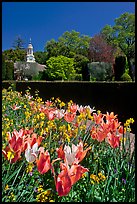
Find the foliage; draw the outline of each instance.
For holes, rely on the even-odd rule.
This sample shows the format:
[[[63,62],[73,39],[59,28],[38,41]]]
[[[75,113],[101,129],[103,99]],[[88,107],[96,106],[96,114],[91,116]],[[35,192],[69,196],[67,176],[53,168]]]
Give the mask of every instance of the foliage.
[[[46,64],[47,57],[47,53],[46,52],[38,51],[34,53],[35,59],[37,63],[44,65]]]
[[[122,73],[124,74],[121,76],[121,81],[132,81],[132,80],[129,74],[125,72],[126,73]]]
[[[5,58],[3,54],[2,55],[2,80],[5,80],[6,78],[6,69]]]
[[[91,81],[111,81],[112,79],[113,74],[112,65],[110,63],[100,62],[93,62],[88,64],[89,68],[90,76]]]
[[[75,80],[78,81],[82,81],[82,74],[75,74]]]
[[[29,87],[24,96],[20,92],[12,91],[10,86],[8,90],[2,89],[2,150],[3,154],[2,161],[2,201],[5,202],[83,202],[135,202],[135,153],[133,149],[131,151],[130,134],[130,126],[134,121],[132,117],[125,122],[124,129],[117,117],[113,112],[104,114],[88,106],[81,106],[71,101],[65,103],[58,98],[53,98],[44,102],[38,95],[37,91],[35,97],[31,96]],[[40,161],[40,159],[44,153],[45,157]],[[38,150],[32,147],[38,145]],[[72,147],[72,153],[70,149]]]
[[[88,64],[86,63],[87,64],[83,64],[82,69],[82,80],[85,81],[90,81],[90,74]]]
[[[24,40],[20,37],[22,36],[17,36],[13,44],[13,48],[17,50],[21,50],[24,49]]]
[[[33,80],[42,80],[43,78],[43,74],[44,70],[43,72],[39,72],[38,74],[33,76],[32,79]]]
[[[126,12],[127,13],[123,13],[120,17],[115,19],[115,25],[111,27],[112,26],[107,25],[103,28],[101,32],[104,36],[105,38],[108,42],[109,43],[113,44],[119,47],[126,56],[128,61],[129,69],[129,73],[133,81],[133,75],[131,67],[131,61],[132,57],[134,60],[135,56],[135,14]]]
[[[99,35],[95,35],[92,39],[91,37],[89,49],[89,57],[91,62],[102,62],[113,63],[114,61],[114,54],[116,50],[112,45],[108,44],[106,40],[105,39],[102,34],[97,34]]]
[[[78,54],[74,55],[74,60],[75,64],[74,62],[74,67],[76,71],[77,74],[81,74],[82,72],[83,67],[86,66],[89,61],[88,58],[82,55]]]
[[[14,78],[14,63],[11,61],[5,61],[6,70],[6,74],[5,79],[8,80],[13,80]]]
[[[61,55],[70,58],[74,58],[75,64],[75,69],[77,74],[81,74],[82,72],[83,61],[89,61],[88,58],[88,52],[90,37],[85,35],[80,35],[80,33],[73,30],[70,32],[66,31],[62,36],[58,38],[58,42],[53,39],[47,42],[45,46],[45,51],[47,55],[47,59],[49,59],[51,57],[56,57]]]
[[[115,58],[114,70],[115,80],[116,81],[120,81],[121,80],[121,76],[124,74],[126,66],[126,60],[125,56],[119,56]]]
[[[47,62],[47,73],[48,77],[52,80],[72,80],[74,77],[75,72],[74,67],[74,62],[73,58],[69,58],[64,56],[60,56],[56,57],[51,57]]]
[[[70,32],[66,31],[61,37],[59,37],[57,42],[53,39],[47,42],[45,46],[45,51],[48,52],[48,58],[53,57],[51,56],[55,56],[62,55],[68,57],[73,57],[75,53],[76,54],[79,54],[84,56],[87,57],[87,52],[88,50],[90,37],[89,37],[85,35],[80,35],[80,33],[73,30]]]
[[[20,61],[26,61],[26,51],[25,50],[15,49],[17,50],[11,49],[3,51],[4,57],[5,55],[5,60],[12,60],[13,62]]]

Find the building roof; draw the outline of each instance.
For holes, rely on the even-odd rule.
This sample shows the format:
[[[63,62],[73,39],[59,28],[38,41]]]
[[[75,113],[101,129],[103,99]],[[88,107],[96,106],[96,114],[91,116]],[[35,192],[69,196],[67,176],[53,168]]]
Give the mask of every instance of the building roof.
[[[29,43],[28,48],[33,48],[32,44]]]

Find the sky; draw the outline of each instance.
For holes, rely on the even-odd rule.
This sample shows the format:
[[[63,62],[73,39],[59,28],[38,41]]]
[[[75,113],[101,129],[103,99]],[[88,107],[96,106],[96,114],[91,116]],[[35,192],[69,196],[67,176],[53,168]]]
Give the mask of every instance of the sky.
[[[80,35],[86,35],[92,37],[100,32],[107,24],[112,26],[115,24],[114,20],[120,17],[120,15],[126,12],[135,13],[135,2],[2,2],[2,51],[12,48],[14,40],[19,36],[24,40],[25,44],[23,45],[27,48],[30,38],[34,48],[34,52],[39,51],[44,51],[44,48],[47,42],[54,38],[57,41],[60,36],[65,32],[74,30],[80,33]]]

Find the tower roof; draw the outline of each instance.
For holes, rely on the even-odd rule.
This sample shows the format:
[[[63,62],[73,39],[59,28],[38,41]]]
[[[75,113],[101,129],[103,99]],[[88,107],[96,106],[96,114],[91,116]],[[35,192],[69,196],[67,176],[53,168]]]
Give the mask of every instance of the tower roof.
[[[31,39],[30,37],[30,41],[28,45],[28,48],[33,48],[32,44],[31,43]]]
[[[32,44],[29,43],[28,48],[33,48]]]

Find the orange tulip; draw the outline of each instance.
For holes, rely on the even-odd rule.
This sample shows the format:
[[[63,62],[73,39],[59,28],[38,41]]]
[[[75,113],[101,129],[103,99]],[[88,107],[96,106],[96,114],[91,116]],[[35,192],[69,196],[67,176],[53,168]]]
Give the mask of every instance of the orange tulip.
[[[72,143],[72,148],[70,148],[70,146],[65,145],[63,150],[63,148],[62,144],[59,149],[58,147],[56,150],[59,158],[63,159],[65,162],[66,163],[69,165],[71,165],[75,163],[78,163],[83,160],[86,155],[88,150],[92,148],[90,147],[89,147],[85,150],[83,150],[83,143],[81,140],[77,146],[73,144]]]
[[[106,120],[110,120],[109,121],[113,120],[117,118],[117,115],[114,115],[114,112],[111,112],[110,115],[108,111],[106,115],[105,113],[104,116],[106,116]]]
[[[83,167],[83,166],[77,164],[73,164],[70,169],[69,172],[69,176],[71,180],[71,185],[74,185],[82,176],[82,174],[89,171],[88,169]]]
[[[96,124],[100,124],[102,122],[103,118],[103,114],[101,113],[98,114],[94,113],[93,112],[93,117]]]
[[[107,140],[111,147],[114,148],[119,147],[120,141],[120,136],[117,136],[113,133],[114,134],[108,133],[107,138]]]
[[[83,166],[77,164],[73,164],[70,169],[69,166],[65,163],[60,163],[60,167],[61,171],[59,175],[58,175],[56,180],[55,181],[56,185],[56,189],[58,193],[59,196],[63,196],[67,195],[70,191],[73,184],[74,185],[82,176],[82,174],[89,171],[88,169],[83,167]]]
[[[50,168],[51,170],[50,156],[47,150],[45,151],[47,152],[41,151],[38,159],[36,160],[38,171],[42,174],[46,173]]]
[[[70,191],[73,184],[74,185],[82,176],[82,174],[90,170],[87,169],[77,163],[83,160],[86,155],[87,151],[91,148],[89,147],[85,150],[83,150],[83,143],[81,140],[77,146],[73,144],[72,145],[72,149],[68,146],[65,145],[64,150],[62,145],[57,149],[57,153],[59,158],[54,161],[56,161],[60,159],[64,159],[64,163],[60,162],[60,167],[61,171],[57,178],[56,178],[53,166],[52,167],[52,172],[54,176],[56,187],[57,193],[58,191],[59,196],[63,196],[67,195]]]
[[[76,115],[76,113],[73,113],[66,111],[64,115],[64,118],[68,123],[73,121]]]
[[[75,158],[79,160],[77,161],[80,162],[83,160],[87,153],[87,151],[91,149],[91,147],[89,147],[85,150],[83,150],[83,143],[81,140],[77,146],[78,150],[77,148],[77,152]]]

